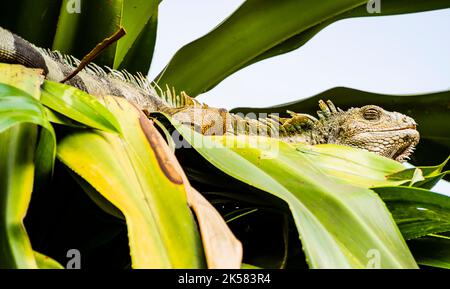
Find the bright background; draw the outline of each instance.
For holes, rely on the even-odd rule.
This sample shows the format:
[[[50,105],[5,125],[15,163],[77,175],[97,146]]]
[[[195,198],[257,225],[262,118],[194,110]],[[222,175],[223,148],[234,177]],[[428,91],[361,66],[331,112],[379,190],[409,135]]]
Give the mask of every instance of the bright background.
[[[240,106],[263,107],[292,101],[311,96],[335,86],[343,86],[368,91],[391,94],[411,94],[437,91],[450,89],[450,8],[436,11],[392,16],[359,18],[340,21],[328,26],[302,47],[292,52],[256,63],[233,74],[213,89],[197,98],[211,106],[220,107],[229,109]],[[177,50],[186,44],[202,36],[210,31],[242,4],[243,0],[165,0],[160,4],[157,43],[152,66],[149,73],[150,79],[154,79],[170,60]],[[450,194],[450,184],[442,183],[435,187],[436,191]]]

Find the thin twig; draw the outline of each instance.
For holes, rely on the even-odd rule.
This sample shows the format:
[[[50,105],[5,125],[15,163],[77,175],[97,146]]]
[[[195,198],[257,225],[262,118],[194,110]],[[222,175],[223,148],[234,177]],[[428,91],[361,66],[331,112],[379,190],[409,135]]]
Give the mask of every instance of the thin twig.
[[[75,76],[82,70],[91,62],[103,51],[112,44],[117,41],[125,35],[126,33],[123,27],[120,28],[120,29],[116,31],[113,35],[105,39],[100,43],[96,45],[96,47],[92,50],[85,56],[83,58],[80,63],[74,71],[69,75],[62,80],[61,79],[60,83],[64,83],[69,80],[73,78]]]

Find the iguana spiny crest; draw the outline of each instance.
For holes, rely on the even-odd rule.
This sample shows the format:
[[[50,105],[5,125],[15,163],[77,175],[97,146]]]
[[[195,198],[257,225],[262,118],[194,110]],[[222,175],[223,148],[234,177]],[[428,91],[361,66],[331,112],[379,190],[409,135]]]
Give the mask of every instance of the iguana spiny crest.
[[[98,97],[109,95],[124,97],[137,105],[146,112],[164,112],[180,122],[189,125],[194,129],[206,135],[221,134],[232,134],[261,135],[278,138],[289,143],[307,143],[311,144],[332,143],[346,145],[363,149],[400,161],[406,160],[413,151],[419,140],[419,134],[416,129],[416,124],[413,119],[397,112],[388,112],[377,106],[370,105],[359,108],[352,108],[346,111],[337,108],[330,102],[319,101],[318,119],[310,115],[290,112],[290,118],[281,118],[275,115],[256,119],[230,113],[224,109],[213,108],[199,103],[185,94],[178,96],[170,91],[158,94],[151,83],[143,75],[134,76],[124,71],[118,71],[107,68],[108,72],[92,63],[66,83]],[[60,81],[69,75],[79,63],[77,59],[39,48],[18,36],[0,27],[0,62],[21,64],[29,67],[43,69],[48,80]]]

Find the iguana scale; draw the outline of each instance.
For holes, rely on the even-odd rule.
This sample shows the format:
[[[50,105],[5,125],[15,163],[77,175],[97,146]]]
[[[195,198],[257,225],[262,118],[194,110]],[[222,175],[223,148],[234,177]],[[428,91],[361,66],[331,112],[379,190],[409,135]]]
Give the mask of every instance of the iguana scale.
[[[388,112],[375,105],[369,105],[358,108],[351,108],[345,111],[335,107],[330,101],[325,102],[319,101],[318,119],[310,115],[292,112],[288,112],[291,117],[287,118],[280,118],[274,115],[258,119],[251,119],[230,113],[224,109],[209,107],[200,103],[183,93],[178,96],[170,91],[158,93],[153,85],[142,75],[133,76],[125,71],[119,71],[108,68],[103,69],[95,64],[91,64],[65,83],[98,97],[109,95],[124,97],[135,104],[145,112],[163,112],[182,123],[189,125],[196,130],[206,135],[219,134],[229,134],[264,135],[277,138],[290,143],[303,143],[314,144],[329,143],[340,144],[364,149],[402,162],[409,158],[419,140],[419,134],[416,128],[416,123],[412,118],[397,112]],[[70,74],[80,62],[74,57],[63,55],[55,51],[49,51],[35,46],[22,38],[0,27],[0,62],[21,64],[28,67],[43,69],[47,79],[53,81],[60,81]]]

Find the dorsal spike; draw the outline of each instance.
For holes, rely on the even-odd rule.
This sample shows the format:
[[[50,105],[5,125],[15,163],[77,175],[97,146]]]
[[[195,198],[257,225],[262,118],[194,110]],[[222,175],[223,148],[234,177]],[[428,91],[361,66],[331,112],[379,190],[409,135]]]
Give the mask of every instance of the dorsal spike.
[[[318,114],[319,119],[326,119],[326,117],[323,112],[324,111],[317,111],[317,116]]]
[[[278,115],[274,114],[269,114],[269,115],[268,117],[278,122],[279,123],[281,123],[281,119]]]
[[[326,103],[322,100],[319,100],[319,107],[325,117],[327,117],[331,115],[331,113],[330,109]]]
[[[331,100],[327,100],[327,104],[329,108],[331,111],[331,113],[336,113],[337,111],[336,107],[335,106]]]

